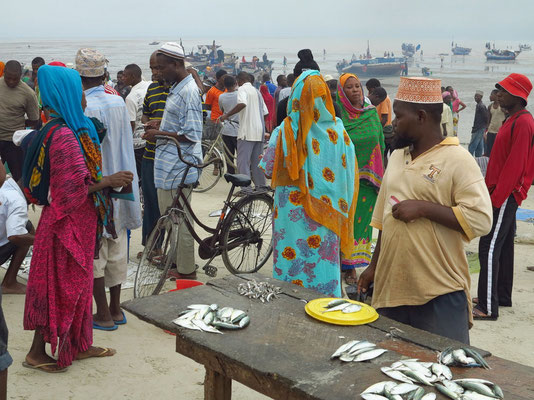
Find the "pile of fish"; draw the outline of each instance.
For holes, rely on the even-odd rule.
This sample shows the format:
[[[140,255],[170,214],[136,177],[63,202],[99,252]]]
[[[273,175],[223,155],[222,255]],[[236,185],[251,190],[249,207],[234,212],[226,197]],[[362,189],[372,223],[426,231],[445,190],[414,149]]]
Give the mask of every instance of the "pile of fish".
[[[443,381],[442,384],[437,383],[435,386],[441,393],[453,400],[481,400],[504,399],[504,395],[502,389],[497,385],[487,380],[471,378],[467,379],[459,379],[452,381]]]
[[[421,387],[414,384],[406,383],[398,383],[391,381],[384,381],[374,384],[361,393],[361,397],[365,400],[402,400],[406,399],[411,400],[436,400],[436,393],[425,393],[425,390]]]
[[[281,287],[276,287],[271,284],[267,282],[257,282],[256,280],[252,280],[245,283],[239,284],[237,289],[239,294],[247,297],[251,299],[258,299],[262,302],[269,302],[277,297],[282,291]]]
[[[464,367],[481,367],[487,369],[491,369],[487,363],[481,355],[473,349],[466,347],[455,349],[449,347],[440,353],[438,357],[438,361],[442,364],[449,366]]]
[[[172,322],[184,328],[194,330],[198,330],[211,333],[223,334],[219,329],[235,330],[245,328],[250,322],[250,318],[244,311],[228,307],[224,307],[219,309],[217,304],[206,305],[204,304],[194,304],[187,307],[187,310],[181,312],[178,318]]]
[[[340,347],[332,354],[331,359],[339,358],[342,362],[357,362],[368,361],[378,357],[388,351],[384,349],[376,348],[376,345],[367,341],[363,341],[353,340],[345,344]]]
[[[341,311],[344,313],[354,313],[359,311],[363,308],[360,305],[352,303],[347,300],[343,299],[336,299],[331,301],[325,306],[326,310],[321,312],[325,313],[328,312]]]
[[[388,380],[371,386],[362,393],[362,397],[366,400],[427,400],[434,399],[435,395],[431,393],[425,394],[417,384],[433,386],[440,392],[449,398],[455,400],[481,400],[504,399],[503,392],[499,386],[489,381],[480,379],[461,379],[453,380],[452,372],[449,367],[441,363],[427,362],[421,362],[416,359],[408,359],[395,362],[389,367],[382,367],[381,371],[389,377],[403,383],[404,385],[393,382],[395,386]]]

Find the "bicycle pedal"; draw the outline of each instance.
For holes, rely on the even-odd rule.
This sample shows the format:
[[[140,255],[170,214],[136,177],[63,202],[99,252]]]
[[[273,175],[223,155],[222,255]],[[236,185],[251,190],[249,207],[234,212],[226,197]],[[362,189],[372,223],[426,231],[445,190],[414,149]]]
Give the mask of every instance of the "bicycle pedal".
[[[214,277],[217,275],[218,268],[214,266],[210,265],[206,265],[208,266],[204,266],[203,269],[207,276]]]

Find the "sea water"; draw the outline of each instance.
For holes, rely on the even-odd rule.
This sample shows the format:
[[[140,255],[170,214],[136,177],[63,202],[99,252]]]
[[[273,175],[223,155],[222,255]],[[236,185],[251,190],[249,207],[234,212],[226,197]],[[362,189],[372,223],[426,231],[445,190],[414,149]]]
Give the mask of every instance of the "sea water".
[[[430,69],[431,77],[441,79],[443,86],[453,86],[468,108],[459,114],[459,136],[461,143],[469,143],[475,108],[474,95],[476,90],[484,91],[483,103],[489,105],[489,95],[496,83],[512,72],[522,73],[534,80],[534,52],[522,52],[514,62],[487,62],[485,56],[485,43],[480,41],[462,41],[458,45],[473,48],[469,56],[453,56],[451,52],[451,40],[409,40],[409,38],[377,39],[370,41],[370,50],[373,56],[383,56],[385,51],[393,52],[397,56],[402,56],[401,47],[403,41],[421,45],[423,56],[419,51],[408,64],[408,76],[422,76],[422,68],[426,67]],[[91,47],[103,53],[109,62],[108,68],[113,79],[119,70],[123,69],[127,64],[136,63],[142,68],[145,79],[150,79],[150,72],[148,64],[150,54],[160,46],[148,45],[156,39],[161,44],[167,41],[179,41],[180,38],[139,38],[134,39],[80,39],[46,40],[41,39],[3,40],[0,44],[0,61],[14,59],[28,65],[34,57],[41,56],[48,62],[56,60],[73,64],[78,48]],[[290,73],[298,60],[297,51],[303,48],[310,48],[323,74],[330,74],[337,78],[336,63],[343,59],[350,60],[354,53],[356,57],[367,52],[367,38],[336,37],[288,38],[277,37],[273,38],[231,37],[229,38],[215,38],[225,53],[233,53],[240,58],[244,56],[250,62],[253,56],[261,57],[266,52],[269,59],[274,61],[272,75],[274,80],[278,74]],[[186,53],[197,50],[197,45],[210,45],[214,38],[183,38],[183,43]],[[394,98],[400,77],[379,78],[390,97]],[[519,43],[507,42],[496,42],[496,48],[517,50]],[[287,67],[283,66],[283,57],[287,57]]]

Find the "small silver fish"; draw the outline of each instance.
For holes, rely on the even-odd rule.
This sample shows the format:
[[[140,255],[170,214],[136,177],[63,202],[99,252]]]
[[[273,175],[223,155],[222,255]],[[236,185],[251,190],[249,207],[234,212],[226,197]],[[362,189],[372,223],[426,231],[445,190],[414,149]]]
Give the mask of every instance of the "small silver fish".
[[[388,398],[378,394],[370,393],[362,393],[361,395],[362,399],[367,400],[388,400]]]
[[[250,318],[248,315],[244,317],[239,321],[239,326],[240,328],[244,328],[248,326],[250,322]]]
[[[341,311],[344,313],[355,313],[361,310],[362,308],[362,307],[356,304],[350,304]]]
[[[339,358],[341,361],[346,362],[350,362],[354,361],[355,358],[356,357],[347,353],[343,353]]]
[[[220,321],[215,321],[211,324],[214,326],[218,328],[226,329],[231,330],[235,330],[242,329],[238,326],[240,325],[235,325],[231,323]]]
[[[491,396],[487,396],[473,391],[467,391],[462,395],[461,399],[464,400],[494,400],[495,398]]]
[[[203,309],[207,307],[209,307],[209,305],[201,304],[194,304],[190,305],[186,308],[193,310],[199,310]]]
[[[377,346],[376,345],[370,342],[366,341],[362,341],[352,346],[347,352],[351,354],[354,354],[359,351],[363,349],[369,349],[374,348]]]
[[[412,395],[410,400],[420,400],[424,397],[425,393],[424,389],[422,387],[418,387]],[[432,392],[431,394],[433,394]]]
[[[404,371],[403,373],[407,376],[414,379],[414,380],[426,385],[431,386],[433,386],[433,383],[429,381],[428,377],[418,371],[408,370],[410,371]]]
[[[230,320],[232,323],[236,323],[240,321],[246,314],[244,311],[240,310],[234,310],[231,315]]]
[[[331,359],[338,357],[345,352],[347,352],[355,345],[360,342],[357,340],[353,340],[341,346],[332,354]]]
[[[351,305],[351,303],[344,303],[339,305],[323,311],[321,312],[324,313],[337,311],[341,311],[345,308]]]
[[[432,363],[431,370],[434,374],[438,376],[438,377],[443,376],[445,379],[450,380],[452,379],[452,373],[449,367],[445,365],[436,363]]]
[[[201,320],[193,319],[191,322],[203,331],[205,332],[223,334],[219,330],[213,327],[206,324]]]
[[[490,397],[495,398],[497,397],[489,387],[484,384],[476,382],[464,382],[459,384],[467,390],[468,390]]]
[[[383,381],[372,385],[366,389],[361,393],[367,393],[382,394],[387,384],[393,384],[393,386],[394,386],[398,385],[394,382],[390,381]]]
[[[356,358],[352,361],[359,362],[371,360],[380,356],[386,352],[388,351],[385,349],[375,349],[360,354],[356,356]]]
[[[413,371],[418,372],[423,375],[427,377],[431,377],[432,373],[429,369],[424,367],[421,363],[417,362],[407,361],[403,361],[403,364],[409,368]]]
[[[398,385],[397,385],[388,392],[392,394],[393,395],[401,395],[409,393],[414,391],[420,388],[419,386],[413,384],[403,383]]]
[[[177,319],[172,322],[175,323],[177,325],[187,329],[196,330],[201,330],[201,329],[193,324],[191,320]]]
[[[386,367],[382,367],[381,370],[384,374],[398,381],[408,383],[413,383],[414,381],[403,373],[399,371],[393,370],[392,368]]]
[[[435,387],[439,392],[453,400],[459,400],[461,399],[460,395],[452,391],[443,385],[442,385],[438,383],[434,385],[436,386]]]
[[[464,350],[462,349],[455,349],[457,350],[453,350],[452,355],[454,359],[455,360],[460,363],[465,365],[468,364],[469,364],[467,356]]]
[[[204,316],[203,321],[205,324],[210,325],[214,321],[215,317],[215,313],[212,311],[213,312],[209,312]]]
[[[331,308],[342,304],[349,303],[348,300],[342,299],[337,299],[330,301],[326,306],[326,308]]]
[[[454,381],[446,380],[445,380],[441,382],[446,388],[458,394],[461,394],[465,392],[464,388],[455,382]]]
[[[429,393],[425,394],[423,397],[422,396],[420,400],[435,400],[436,398],[436,394],[434,393]]]

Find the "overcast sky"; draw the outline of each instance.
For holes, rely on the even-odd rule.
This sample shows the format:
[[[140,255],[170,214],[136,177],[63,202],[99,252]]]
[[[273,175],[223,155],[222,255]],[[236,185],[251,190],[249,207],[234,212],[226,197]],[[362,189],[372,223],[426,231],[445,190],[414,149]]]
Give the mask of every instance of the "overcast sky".
[[[286,36],[296,37],[319,36],[338,37],[342,41],[343,35],[376,38],[418,37],[425,38],[440,38],[529,41],[534,39],[534,31],[531,27],[534,14],[534,0],[309,0],[273,0],[269,1],[249,0],[157,0],[153,1],[137,0],[122,1],[112,0],[94,0],[87,2],[72,0],[26,0],[22,2],[2,0],[0,39],[33,38],[99,38],[218,37],[241,36],[257,37]]]

